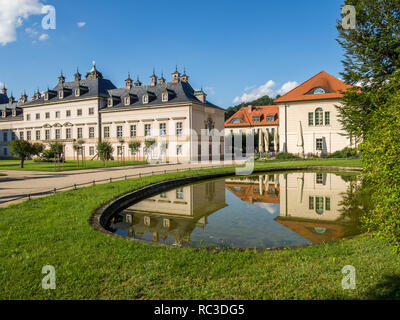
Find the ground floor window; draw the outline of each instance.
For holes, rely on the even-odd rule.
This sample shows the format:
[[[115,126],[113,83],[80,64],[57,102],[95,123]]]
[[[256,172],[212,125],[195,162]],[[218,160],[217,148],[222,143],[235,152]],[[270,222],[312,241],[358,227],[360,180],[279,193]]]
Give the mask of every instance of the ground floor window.
[[[122,146],[118,146],[117,149],[117,153],[120,157],[123,153],[123,147]]]
[[[324,198],[322,197],[316,197],[315,201],[316,209],[317,214],[322,214],[324,210]]]
[[[323,140],[322,138],[318,138],[317,140],[316,138],[316,150],[318,151],[322,151],[323,149]]]
[[[178,145],[176,150],[177,154],[178,155],[182,155],[182,145]]]
[[[50,130],[45,130],[45,140],[50,140]]]
[[[315,197],[311,196],[309,198],[309,208],[310,210],[314,210],[314,198]]]
[[[20,140],[24,140],[24,132],[21,131],[20,134]]]
[[[185,198],[183,196],[183,190],[184,189],[180,188],[176,190],[176,199],[181,199]]]
[[[56,140],[61,139],[61,134],[60,129],[56,129],[55,132],[55,138]]]
[[[40,135],[40,131],[36,131],[36,140],[40,140],[41,139]]]
[[[93,146],[90,146],[89,149],[89,155],[93,156],[95,154],[95,150]]]
[[[67,128],[66,131],[66,139],[71,139],[72,135],[71,137],[71,128]]]
[[[331,209],[331,201],[330,197],[326,197],[325,200],[325,210],[330,211]]]
[[[27,131],[27,140],[30,141],[31,139],[31,131]]]

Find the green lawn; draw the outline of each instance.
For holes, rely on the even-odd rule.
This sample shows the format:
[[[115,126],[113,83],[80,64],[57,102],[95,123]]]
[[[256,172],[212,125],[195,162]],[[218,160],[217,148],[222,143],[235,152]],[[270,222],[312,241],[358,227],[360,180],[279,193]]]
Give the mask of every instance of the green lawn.
[[[350,240],[304,248],[262,252],[250,251],[212,251],[154,246],[123,239],[114,238],[94,230],[88,223],[88,219],[95,209],[117,196],[151,183],[174,178],[233,170],[228,168],[220,168],[160,175],[93,186],[26,202],[0,209],[0,299],[341,299],[400,298],[400,258],[392,253],[391,249],[373,236],[361,236]],[[57,290],[42,290],[41,285],[42,275],[41,270],[44,265],[52,265],[56,268]],[[352,265],[356,268],[357,290],[343,290],[341,286],[342,275],[341,270],[344,265]],[[264,165],[264,167],[275,167],[307,165],[311,162],[304,161],[293,163]],[[323,165],[357,166],[357,162],[331,161]]]
[[[62,163],[60,169],[56,169],[54,163],[39,162],[35,162],[31,160],[24,163],[24,168],[20,168],[20,160],[0,160],[0,170],[13,170],[36,171],[48,171],[46,172],[62,171],[79,170],[86,169],[103,168],[104,164],[102,161],[96,160],[91,161],[87,160],[85,164],[87,166],[82,167],[81,161],[79,167],[76,160],[69,160],[64,164],[64,168],[62,168]],[[113,167],[133,165],[146,164],[146,161],[126,161],[123,163],[119,161],[108,161],[106,165],[108,167]]]

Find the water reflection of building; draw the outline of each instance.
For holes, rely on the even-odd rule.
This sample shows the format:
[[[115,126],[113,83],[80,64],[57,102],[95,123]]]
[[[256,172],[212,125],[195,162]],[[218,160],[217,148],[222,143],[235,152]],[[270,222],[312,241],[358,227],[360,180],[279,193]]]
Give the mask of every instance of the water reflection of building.
[[[346,219],[342,219],[341,207],[341,203],[344,194],[350,185],[339,175],[327,173],[291,173],[279,175],[279,182],[281,187],[280,200],[280,215],[276,221],[313,242],[318,242],[329,241],[341,238],[346,235],[345,227]]]
[[[162,193],[154,197],[149,198],[130,207],[124,211],[125,222],[129,225],[128,234],[134,237],[141,236],[145,234],[152,234],[154,242],[159,242],[160,239],[165,240],[169,237],[173,237],[175,245],[184,242],[190,242],[190,235],[197,226],[205,226],[207,223],[207,216],[227,206],[225,202],[225,180],[220,180],[183,187]]]
[[[256,203],[265,203],[280,204],[280,198],[279,175],[273,174],[269,175],[264,175],[244,177],[235,177],[226,179],[226,189],[242,200],[251,204]]]

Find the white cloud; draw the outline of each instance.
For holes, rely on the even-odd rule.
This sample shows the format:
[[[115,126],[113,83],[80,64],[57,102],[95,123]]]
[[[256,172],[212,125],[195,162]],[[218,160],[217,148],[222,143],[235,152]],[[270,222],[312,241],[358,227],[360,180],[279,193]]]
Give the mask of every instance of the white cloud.
[[[40,41],[44,41],[48,39],[49,37],[49,35],[44,33],[40,35],[38,39]]]
[[[16,41],[17,37],[16,29],[22,25],[24,20],[26,20],[29,16],[34,15],[38,15],[42,13],[42,9],[44,5],[38,0],[0,0],[0,43],[4,46],[9,43]]]
[[[278,91],[277,89],[277,94],[283,95],[297,87],[299,84],[295,81],[287,81]]]
[[[85,26],[86,24],[86,22],[78,22],[77,25],[80,29],[81,28]]]
[[[262,85],[258,87],[250,86],[245,88],[244,91],[248,91],[252,89],[249,93],[246,92],[241,95],[234,98],[233,103],[240,103],[252,101],[262,97],[263,96],[267,95],[272,98],[275,98],[278,94],[282,95],[288,92],[297,86],[298,86],[298,83],[294,81],[287,82],[278,89],[275,89],[276,84],[273,80],[269,80],[269,81]]]

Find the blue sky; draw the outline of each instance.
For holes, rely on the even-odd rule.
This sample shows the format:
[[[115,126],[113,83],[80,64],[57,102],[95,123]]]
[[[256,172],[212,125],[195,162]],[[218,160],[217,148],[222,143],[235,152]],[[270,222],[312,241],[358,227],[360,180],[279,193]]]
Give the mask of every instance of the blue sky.
[[[25,88],[30,97],[38,87],[42,90],[55,85],[61,68],[68,79],[72,79],[77,67],[82,74],[88,71],[94,59],[99,70],[118,87],[123,86],[128,72],[134,77],[139,76],[142,82],[148,83],[153,67],[169,79],[177,64],[181,71],[185,65],[193,87],[198,88],[202,86],[208,94],[209,100],[225,108],[264,93],[275,94],[291,87],[306,80],[323,69],[336,77],[341,71],[342,50],[335,40],[337,36],[335,24],[340,14],[341,0],[322,1],[318,0],[246,1],[223,0],[183,1],[135,1],[19,0],[0,0],[0,41],[9,30],[5,30],[1,20],[8,15],[17,15],[15,41],[0,44],[0,79],[17,98]],[[13,8],[17,2],[26,5],[48,4],[56,8],[56,30],[43,30],[41,26],[43,15],[30,12],[21,19],[21,6]]]

